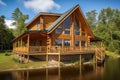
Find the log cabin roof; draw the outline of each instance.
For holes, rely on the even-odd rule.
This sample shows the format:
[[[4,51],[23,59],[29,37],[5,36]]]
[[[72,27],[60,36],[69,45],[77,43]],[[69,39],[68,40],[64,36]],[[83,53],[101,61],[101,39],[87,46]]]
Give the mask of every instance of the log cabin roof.
[[[40,16],[48,15],[51,16],[49,15],[56,16],[61,16],[61,14],[55,13],[45,12],[41,12],[31,20],[25,27],[27,27]]]

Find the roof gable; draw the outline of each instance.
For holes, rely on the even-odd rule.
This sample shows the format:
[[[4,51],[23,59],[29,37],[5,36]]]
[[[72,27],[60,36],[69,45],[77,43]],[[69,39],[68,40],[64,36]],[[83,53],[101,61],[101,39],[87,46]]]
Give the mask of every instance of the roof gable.
[[[78,9],[78,13],[82,16],[79,17],[82,17],[82,21],[86,24],[84,24],[86,29],[87,29],[88,32],[86,33],[88,34],[92,37],[94,37],[92,31],[91,31],[87,22],[82,12],[82,10],[81,10],[79,5],[77,5],[67,11],[59,17],[56,21],[51,24],[53,25],[51,25],[47,28],[46,29],[49,35],[49,33],[50,33],[55,29],[66,19],[76,10]]]
[[[54,29],[58,27],[58,25],[59,25],[71,14],[73,13],[71,12],[75,12],[73,11],[79,7],[79,5],[76,5],[76,6],[70,9],[60,16],[56,21],[51,24],[53,25],[51,25],[46,29],[48,32],[49,33]]]
[[[30,24],[41,16],[49,15],[50,16],[61,16],[61,14],[55,13],[42,12],[41,12],[31,20],[25,27],[28,27]]]

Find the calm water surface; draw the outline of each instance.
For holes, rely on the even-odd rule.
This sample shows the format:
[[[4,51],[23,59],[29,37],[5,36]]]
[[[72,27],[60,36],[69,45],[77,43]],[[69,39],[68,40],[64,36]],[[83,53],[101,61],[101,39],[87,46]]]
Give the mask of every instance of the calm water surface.
[[[106,60],[105,64],[101,66],[95,66],[94,64],[81,66],[82,67],[78,66],[65,67],[59,68],[43,69],[32,70],[18,71],[2,72],[0,72],[0,80],[120,80],[120,59],[109,59],[107,60]]]

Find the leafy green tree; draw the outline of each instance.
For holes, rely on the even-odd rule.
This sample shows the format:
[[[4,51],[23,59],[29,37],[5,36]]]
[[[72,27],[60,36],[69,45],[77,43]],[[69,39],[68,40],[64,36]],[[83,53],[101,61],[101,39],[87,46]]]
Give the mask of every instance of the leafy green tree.
[[[5,24],[5,17],[4,16],[0,16],[0,50],[2,50],[11,49],[12,47],[12,41],[14,37],[11,31],[9,31],[11,30],[7,28]]]
[[[86,17],[90,27],[93,31],[94,32],[95,32],[97,23],[96,15],[97,16],[96,10],[92,10],[92,11],[86,13]]]
[[[16,35],[15,36],[17,37],[22,34],[25,30],[25,20],[28,19],[28,15],[24,15],[19,9],[20,8],[17,8],[13,11],[12,16],[12,17],[15,22],[13,22],[13,26],[14,24],[17,28],[16,29],[16,33],[15,31]]]
[[[95,10],[93,10],[89,12],[86,13],[86,16],[91,29],[92,29],[92,30],[94,34],[95,35],[99,37],[104,40],[104,44],[105,44],[107,50],[115,52],[120,53],[120,25],[119,27],[120,21],[120,10],[116,9],[113,9],[109,7],[105,9],[102,9],[98,15],[97,17],[96,14]]]

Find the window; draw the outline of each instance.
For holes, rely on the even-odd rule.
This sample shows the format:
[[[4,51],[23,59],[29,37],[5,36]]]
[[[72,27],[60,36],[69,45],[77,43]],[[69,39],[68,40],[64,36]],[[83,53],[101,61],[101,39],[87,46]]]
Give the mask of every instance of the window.
[[[62,32],[62,25],[59,25],[57,29],[55,31],[56,34],[61,34]]]
[[[64,27],[65,29],[64,34],[70,34],[70,17],[68,17],[64,22]]]
[[[65,41],[64,39],[64,46],[70,46],[70,40],[66,39]]]
[[[61,28],[62,30],[62,24],[57,27],[60,28]]]
[[[60,39],[56,39],[55,41],[55,45],[58,46],[62,46],[62,40]]]
[[[64,34],[70,34],[70,30],[66,30],[65,29]]]
[[[81,46],[85,47],[86,42],[85,41],[81,41]]]
[[[75,40],[75,46],[79,46],[80,41],[79,40]]]
[[[61,34],[62,33],[62,29],[56,29],[55,32],[57,34]]]
[[[70,17],[68,17],[64,22],[64,26],[65,28],[70,29]]]
[[[78,24],[78,21],[76,19],[74,23],[74,28],[75,30],[79,30],[80,28]]]
[[[75,32],[75,35],[80,35],[80,32]]]
[[[40,30],[40,24],[39,20],[36,24],[37,31],[38,30]]]
[[[78,22],[75,18],[74,23],[74,27],[75,35],[80,35],[80,28],[78,24]]]

